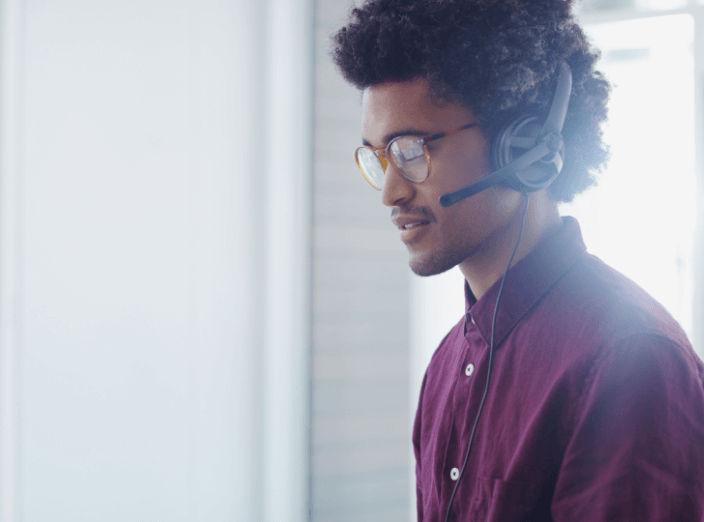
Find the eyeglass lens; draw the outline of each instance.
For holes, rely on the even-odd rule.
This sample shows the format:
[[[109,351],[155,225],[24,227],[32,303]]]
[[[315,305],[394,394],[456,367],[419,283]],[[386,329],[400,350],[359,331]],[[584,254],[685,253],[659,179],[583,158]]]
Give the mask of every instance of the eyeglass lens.
[[[385,167],[386,167],[386,161],[384,157],[382,166],[382,158],[377,157],[374,152],[374,151],[366,147],[360,147],[356,152],[356,157],[359,168],[367,181],[375,188],[379,190],[383,187]]]
[[[408,180],[416,182],[422,181],[426,179],[428,175],[428,168],[422,139],[417,137],[400,137],[392,142],[390,149],[393,162]]]
[[[388,149],[392,161],[403,177],[413,182],[419,182],[425,180],[428,175],[428,164],[423,145],[422,138],[403,136],[392,141]],[[361,147],[356,151],[357,162],[364,176],[373,187],[379,190],[383,187],[384,175],[387,165],[386,158],[377,156],[373,150],[367,147]]]

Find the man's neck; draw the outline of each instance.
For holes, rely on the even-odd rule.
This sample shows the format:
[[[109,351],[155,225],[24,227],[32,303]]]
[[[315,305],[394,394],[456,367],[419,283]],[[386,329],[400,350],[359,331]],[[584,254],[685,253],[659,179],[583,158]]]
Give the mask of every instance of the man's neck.
[[[489,288],[503,276],[510,257],[518,238],[525,200],[524,199],[511,222],[489,239],[484,249],[461,263],[460,268],[475,298],[479,300]],[[518,248],[512,262],[512,266],[533,251],[542,240],[562,224],[557,207],[557,203],[550,199],[545,190],[534,193],[530,194],[530,200],[523,230]]]

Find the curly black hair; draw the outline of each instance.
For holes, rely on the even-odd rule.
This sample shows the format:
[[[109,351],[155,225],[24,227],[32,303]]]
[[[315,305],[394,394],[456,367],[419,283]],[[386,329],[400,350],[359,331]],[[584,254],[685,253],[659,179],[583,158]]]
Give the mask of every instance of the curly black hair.
[[[572,0],[367,0],[361,7],[352,9],[349,23],[334,36],[333,59],[347,80],[362,90],[383,81],[427,77],[435,93],[445,98],[463,103],[474,112],[490,141],[510,119],[523,114],[546,115],[552,100],[560,64],[565,60],[573,71],[573,88],[563,132],[566,150],[564,170],[548,190],[555,201],[569,201],[576,195],[595,183],[594,174],[602,169],[608,156],[608,150],[602,139],[601,123],[606,119],[610,85],[595,68],[598,52],[591,49],[583,32],[572,16]]]

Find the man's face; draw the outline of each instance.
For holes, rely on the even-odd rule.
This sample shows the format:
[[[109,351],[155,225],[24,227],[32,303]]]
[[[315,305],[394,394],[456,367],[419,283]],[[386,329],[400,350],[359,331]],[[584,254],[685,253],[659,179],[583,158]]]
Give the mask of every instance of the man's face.
[[[401,229],[400,238],[406,245],[410,255],[410,267],[416,274],[425,276],[441,273],[461,263],[484,262],[481,258],[490,258],[503,238],[520,198],[519,193],[500,187],[493,187],[444,209],[437,201],[440,196],[479,180],[491,172],[488,141],[478,126],[427,144],[431,159],[430,176],[423,182],[413,183],[402,178],[391,164],[387,169],[381,197],[383,203],[392,208],[392,220]],[[425,135],[454,129],[477,120],[471,110],[458,103],[440,100],[432,93],[427,79],[420,78],[412,80],[383,82],[366,89],[363,96],[363,138],[365,143],[377,149],[384,149],[390,140],[399,135]]]

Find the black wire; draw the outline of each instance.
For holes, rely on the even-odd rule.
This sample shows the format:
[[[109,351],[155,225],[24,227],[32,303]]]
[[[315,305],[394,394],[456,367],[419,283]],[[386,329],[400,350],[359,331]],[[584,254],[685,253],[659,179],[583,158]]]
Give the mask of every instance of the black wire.
[[[495,329],[498,309],[504,286],[508,273],[521,240],[528,208],[529,198],[525,193],[525,203],[519,231],[518,238],[514,247],[503,275],[497,296],[493,315],[491,333],[486,384],[481,402],[474,423],[470,437],[467,450],[461,471],[456,483],[448,505],[445,522],[449,522],[451,507],[466,467],[479,421],[487,396],[489,388],[493,359],[493,355],[495,339]]]

